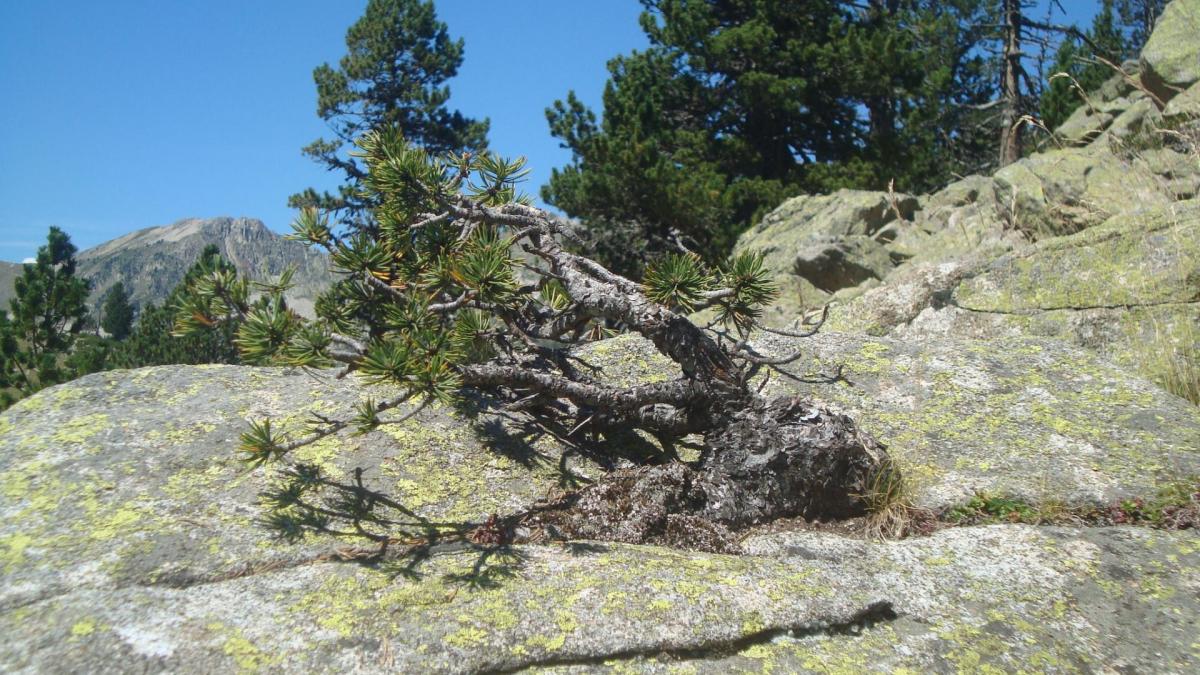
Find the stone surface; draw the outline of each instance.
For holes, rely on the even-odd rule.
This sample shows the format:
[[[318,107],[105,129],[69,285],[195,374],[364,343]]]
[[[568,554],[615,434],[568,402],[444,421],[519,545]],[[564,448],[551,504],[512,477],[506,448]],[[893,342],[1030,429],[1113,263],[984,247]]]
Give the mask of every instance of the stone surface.
[[[788,200],[765,217],[761,223],[750,230],[743,244],[749,248],[777,248],[783,252],[788,241],[803,241],[811,237],[851,235],[871,235],[897,217],[886,192],[840,190],[830,195],[802,195]],[[896,194],[896,205],[904,218],[910,218],[918,207],[917,200],[909,195]],[[786,269],[786,264],[779,268]]]
[[[858,332],[878,336],[886,335],[894,328],[908,324],[928,308],[939,309],[944,306],[953,290],[973,267],[970,263],[949,262],[935,265],[931,264],[907,265],[888,278],[888,283],[869,290],[846,304],[833,308],[827,324],[831,330],[843,332]]]
[[[984,341],[931,337],[918,341],[824,332],[804,341],[765,335],[754,342],[763,355],[780,356],[802,350],[802,357],[785,369],[792,375],[773,375],[763,389],[765,395],[802,395],[847,415],[880,442],[909,478],[918,504],[935,509],[960,504],[979,491],[1020,497],[1033,502],[1052,501],[1080,506],[1109,504],[1119,499],[1150,494],[1181,475],[1200,474],[1200,409],[1107,361],[1057,340],[1019,337]],[[626,336],[593,346],[583,357],[625,382],[659,379],[670,365],[655,355],[650,343]]]
[[[994,176],[997,186],[996,198],[1007,226],[1039,238],[1069,234],[1101,223],[1108,218],[1124,211],[1132,204],[1150,206],[1167,204],[1171,200],[1158,179],[1142,159],[1118,157],[1104,144],[1097,143],[1086,148],[1050,151],[1033,155],[1001,169]]]
[[[766,267],[782,279],[780,299],[767,311],[768,323],[787,324],[803,309],[820,306],[829,298],[831,290],[796,274],[797,259],[801,256],[817,255],[825,245],[850,237],[870,237],[895,220],[897,211],[905,218],[911,218],[918,207],[917,199],[901,194],[895,195],[895,209],[887,193],[849,190],[842,190],[830,195],[802,195],[788,200],[766,216],[761,222],[739,237],[735,251],[762,251]],[[861,243],[862,254],[856,257],[866,261],[866,267],[882,275],[890,265],[872,243]],[[818,250],[805,254],[814,245]]]
[[[1200,81],[1191,85],[1187,90],[1171,99],[1163,111],[1163,117],[1170,118],[1180,116],[1188,118],[1200,118]]]
[[[1142,72],[1141,79],[1143,84],[1164,103],[1200,79],[1200,42],[1195,38],[1200,32],[1200,0],[1173,0],[1165,8],[1142,51],[1141,58]]]
[[[389,569],[326,561],[177,589],[147,582],[114,587],[77,588],[0,614],[0,667],[7,671],[106,672],[152,671],[195,672],[475,672],[535,668],[561,672],[607,671],[692,672],[796,672],[996,669],[1193,671],[1200,663],[1195,637],[1200,568],[1200,540],[1192,533],[1161,533],[1133,528],[1080,529],[996,526],[943,531],[929,538],[890,543],[868,543],[804,533],[755,537],[744,544],[750,555],[728,556],[609,544],[519,548],[481,563],[478,552],[447,552],[420,565],[418,576],[402,576]],[[1153,627],[1129,639],[1130,625]],[[490,582],[471,586],[483,570]]]
[[[273,481],[262,469],[248,472],[233,453],[245,420],[271,414],[293,429],[308,412],[344,413],[362,393],[352,381],[323,381],[281,369],[217,366],[152,368],[99,374],[43,391],[0,414],[0,546],[3,583],[0,598],[0,669],[45,671],[382,670],[453,672],[544,666],[656,666],[648,660],[665,651],[709,671],[777,662],[792,668],[832,651],[882,664],[1006,663],[1038,655],[1080,665],[1114,658],[1142,667],[1155,662],[1189,665],[1197,656],[1182,635],[1194,636],[1197,538],[1138,530],[1046,530],[1015,526],[964,529],[894,544],[868,544],[802,535],[750,540],[741,558],[611,544],[521,547],[502,555],[447,544],[428,559],[385,561],[374,567],[330,560],[345,543],[325,536],[291,543],[271,539],[254,496]],[[763,353],[780,354],[801,346],[807,353],[793,368],[802,381],[776,377],[766,384],[766,395],[806,395],[846,412],[889,447],[927,507],[959,503],[976,490],[1082,504],[1150,493],[1165,480],[1200,471],[1200,410],[1056,341],[906,343],[830,333],[808,341],[780,340],[758,343]],[[410,507],[418,518],[479,523],[490,513],[518,509],[597,468],[565,455],[549,440],[520,439],[487,424],[469,408],[428,411],[411,424],[361,437],[335,437],[302,453],[336,479],[365,466],[364,482]],[[581,355],[619,383],[662,377],[662,363],[644,341],[624,338],[598,343]],[[1104,640],[1114,626],[1153,616],[1158,642]],[[841,642],[878,631],[877,641]],[[841,365],[837,383],[819,381]]]
[[[1054,140],[1042,144],[1041,148],[1052,147],[1054,142],[1074,146],[1087,145],[1097,138],[1135,102],[1147,98],[1146,94],[1135,88],[1132,83],[1138,75],[1138,67],[1136,62],[1122,65],[1122,73],[1113,75],[1097,91],[1089,92],[1082,96],[1083,102],[1054,132]]]
[[[313,413],[346,416],[367,392],[378,400],[386,391],[365,392],[350,380],[317,379],[294,370],[226,366],[162,367],[96,374],[40,392],[0,414],[0,489],[3,495],[0,553],[4,578],[0,606],[14,606],[53,595],[67,588],[121,586],[140,580],[201,579],[237,573],[247,567],[311,556],[314,547],[274,544],[261,523],[257,495],[273,483],[274,470],[248,470],[237,456],[238,439],[250,419],[270,418],[285,431],[303,432],[303,422]],[[346,435],[329,438],[298,451],[297,460],[316,464],[332,479],[348,481],[355,467],[365,468],[364,481],[424,517],[442,521],[481,521],[491,513],[516,510],[582,475],[598,476],[598,470],[535,437],[473,416],[469,410],[428,409],[412,421],[363,436]]]
[[[1200,351],[1200,201],[1193,200],[1113,217],[1106,224],[1069,237],[1052,239],[999,258],[943,296],[936,307],[933,302],[910,325],[895,332],[898,337],[915,338],[920,335],[953,335],[981,338],[1021,335],[1052,336],[1091,350],[1151,379],[1162,380],[1173,366],[1169,354]],[[894,319],[893,327],[911,316],[911,311]],[[886,295],[888,286],[877,292]]]
[[[871,279],[881,279],[887,276],[894,264],[886,248],[872,237],[860,235],[850,235],[831,241],[811,243],[798,250],[795,255],[793,274],[806,280],[822,291],[832,293],[844,288],[851,288]]]

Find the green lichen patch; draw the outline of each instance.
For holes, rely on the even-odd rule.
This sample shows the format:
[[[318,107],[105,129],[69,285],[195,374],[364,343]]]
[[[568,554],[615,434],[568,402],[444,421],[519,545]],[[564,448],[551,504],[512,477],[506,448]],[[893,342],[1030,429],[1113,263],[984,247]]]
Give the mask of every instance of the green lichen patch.
[[[918,506],[937,509],[961,504],[980,491],[1014,496],[1035,503],[1055,501],[1070,505],[1103,507],[1125,498],[1152,494],[1166,481],[1200,471],[1200,410],[1092,355],[1053,340],[1011,338],[985,341],[947,339],[913,342],[824,332],[805,341],[764,336],[755,343],[761,354],[789,354],[800,348],[810,352],[787,369],[792,376],[773,376],[763,393],[807,396],[846,412],[857,424],[883,442],[901,470]],[[584,355],[619,376],[626,372],[619,357],[600,358],[585,350]],[[633,354],[650,347],[635,337],[608,341]]]
[[[40,393],[0,414],[0,424],[14,432],[0,436],[0,506],[7,516],[0,525],[0,567],[21,598],[55,589],[67,579],[82,578],[86,584],[131,583],[146,579],[173,584],[228,575],[317,554],[339,545],[334,538],[312,534],[291,544],[265,525],[268,513],[259,496],[278,482],[273,468],[250,469],[239,457],[238,438],[250,419],[272,418],[290,433],[303,434],[305,421],[314,413],[332,416],[349,415],[362,396],[387,394],[356,382],[284,369],[216,366],[203,368],[160,367],[91,376]],[[531,438],[493,424],[465,404],[460,410],[433,406],[405,425],[387,425],[367,435],[340,434],[301,449],[293,460],[316,466],[332,481],[350,482],[361,467],[365,484],[410,508],[417,518],[468,523],[528,506],[564,481],[560,447],[547,438]],[[568,471],[596,472],[585,460],[574,458],[564,463]]]
[[[1193,200],[1145,211],[1117,216],[1099,226],[1069,237],[1049,239],[1033,248],[998,259],[986,272],[963,283],[954,293],[956,303],[973,311],[1015,313],[1077,308],[1136,306],[1200,301],[1195,284],[1200,263],[1200,201]]]

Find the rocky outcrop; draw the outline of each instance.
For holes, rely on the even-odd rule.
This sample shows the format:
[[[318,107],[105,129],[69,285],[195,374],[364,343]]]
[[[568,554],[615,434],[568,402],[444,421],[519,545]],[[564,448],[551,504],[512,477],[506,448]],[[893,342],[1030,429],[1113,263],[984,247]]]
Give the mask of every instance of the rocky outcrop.
[[[249,670],[474,672],[532,667],[659,670],[682,663],[703,672],[864,666],[927,669],[1036,662],[1194,670],[1195,589],[1200,585],[1200,538],[1133,528],[1046,528],[1017,525],[955,529],[900,542],[874,543],[809,532],[763,533],[740,543],[740,555],[720,555],[620,544],[523,545],[497,550],[458,544],[360,565],[352,542],[317,534],[292,543],[272,537],[256,495],[273,482],[266,469],[247,470],[233,451],[246,419],[268,415],[295,429],[309,413],[343,414],[363,392],[353,381],[318,378],[282,369],[202,365],[101,373],[46,390],[0,413],[0,560],[4,578],[0,600],[0,669],[13,670]],[[1146,493],[1172,476],[1199,468],[1200,413],[1188,405],[1085,354],[1052,342],[1016,341],[994,350],[951,341],[922,348],[893,341],[829,334],[814,342],[797,380],[772,378],[767,392],[815,396],[868,422],[913,479],[923,505],[953,504],[978,489],[1084,503]],[[405,519],[482,524],[488,514],[526,507],[540,497],[599,474],[600,468],[544,435],[505,426],[471,407],[427,410],[410,423],[361,436],[334,437],[303,450],[301,459],[344,481],[364,467],[363,482],[412,511]],[[626,338],[596,344],[584,357],[621,382],[662,376],[655,351],[644,342]],[[1148,619],[1157,627],[1151,640],[1110,640],[1116,628]],[[785,341],[758,346],[771,353],[797,346]],[[818,383],[842,364],[838,384]]]
[[[879,240],[894,238],[895,234],[884,228],[898,219],[910,219],[918,203],[912,196],[853,190],[842,190],[830,195],[795,197],[785,202],[739,239],[736,249],[762,251],[767,268],[792,282],[784,285],[782,298],[776,313],[789,313],[797,307],[818,305],[840,289],[856,286],[867,279],[877,279],[887,275],[894,263]]]
[[[1166,101],[1200,79],[1200,48],[1195,37],[1200,29],[1200,3],[1195,0],[1175,0],[1166,6],[1141,54],[1142,74],[1141,79],[1147,89],[1162,101]]]
[[[245,218],[184,219],[168,226],[143,229],[79,253],[79,274],[92,280],[93,299],[101,298],[107,287],[119,280],[123,281],[134,302],[144,306],[150,302],[160,303],[179,282],[207,244],[216,244],[224,257],[236,266],[240,273],[253,280],[267,280],[278,276],[289,266],[295,266],[294,287],[284,294],[295,309],[306,316],[313,316],[313,304],[318,294],[333,281],[325,255],[298,242],[289,241],[268,229],[261,221]]]
[[[1041,241],[983,263],[968,259],[937,266],[914,266],[896,271],[886,284],[870,290],[835,312],[831,327],[916,341],[935,336],[953,336],[986,340],[1022,336],[1056,338],[1101,355],[1130,370],[1160,382],[1186,376],[1197,368],[1188,355],[1200,353],[1200,201],[1188,200],[1126,213],[1078,234]]]
[[[769,323],[788,324],[815,306],[833,302],[828,328],[910,340],[951,337],[985,340],[1022,337],[1053,338],[1084,348],[1192,399],[1200,398],[1200,243],[1197,239],[1200,222],[1200,81],[1200,46],[1189,38],[1200,3],[1180,0],[1169,5],[1140,62],[1129,62],[1085,102],[1036,153],[987,176],[971,176],[919,200],[911,217],[890,222],[872,238],[897,265],[872,267],[831,292],[788,293],[765,315]],[[747,235],[738,244],[742,249],[771,245],[766,232],[791,242],[786,211],[763,220],[771,226]],[[844,235],[821,244],[830,251],[855,246],[858,235]],[[811,218],[795,226],[799,234],[822,230],[825,225]],[[806,290],[810,280],[783,274],[781,284]],[[822,200],[822,214],[839,212],[833,195]],[[836,231],[851,232],[855,226],[837,221]]]
[[[955,338],[900,340],[826,332],[803,341],[765,335],[755,342],[758,352],[776,357],[803,348],[807,356],[765,382],[764,394],[804,396],[845,414],[881,443],[913,484],[915,502],[936,510],[958,504],[977,492],[1014,495],[1035,503],[1047,501],[1078,505],[1100,505],[1151,493],[1180,476],[1200,473],[1200,409],[1100,358],[1057,340],[1020,337],[985,341]],[[598,345],[584,357],[621,381],[655,381],[668,367],[645,341],[624,337]]]

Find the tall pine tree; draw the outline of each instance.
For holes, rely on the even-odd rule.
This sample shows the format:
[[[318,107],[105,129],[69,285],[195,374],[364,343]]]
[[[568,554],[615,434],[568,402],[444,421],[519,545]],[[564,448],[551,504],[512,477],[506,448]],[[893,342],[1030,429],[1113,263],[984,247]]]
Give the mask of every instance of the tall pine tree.
[[[70,379],[74,375],[64,362],[88,316],[86,304],[89,287],[88,281],[76,276],[76,249],[67,234],[57,227],[50,227],[46,245],[39,248],[35,262],[25,264],[22,274],[14,282],[15,297],[10,301],[11,316],[0,328],[0,356],[4,361],[0,371],[5,386],[26,395],[41,388]]]
[[[623,273],[638,276],[645,255],[688,249],[713,262],[722,259],[742,230],[785,197],[800,192],[824,192],[844,187],[884,189],[894,180],[901,190],[917,191],[932,188],[951,175],[978,167],[982,137],[975,129],[979,109],[993,94],[977,45],[986,35],[988,0],[921,1],[873,0],[865,4],[833,1],[764,3],[751,0],[645,0],[641,23],[651,48],[611,60],[601,117],[584,107],[572,93],[546,111],[552,132],[572,154],[571,164],[553,172],[541,195],[549,203],[584,221],[593,254]]]
[[[344,152],[345,146],[366,131],[387,126],[400,129],[409,140],[435,154],[467,150],[476,151],[485,147],[488,121],[471,119],[446,107],[451,92],[445,82],[455,75],[463,59],[464,41],[450,39],[446,24],[438,20],[432,0],[370,0],[362,17],[346,33],[347,52],[336,68],[326,63],[313,70],[318,96],[317,113],[335,134],[333,139],[318,139],[303,149],[304,154],[346,180],[335,195],[310,188],[289,198],[289,206],[296,208],[311,206],[338,213],[344,223],[358,227],[369,226],[369,205],[359,187],[366,173],[358,161]]]
[[[100,327],[115,340],[120,341],[125,339],[130,333],[133,323],[135,310],[130,302],[130,298],[122,282],[118,281],[106,292],[102,305]]]

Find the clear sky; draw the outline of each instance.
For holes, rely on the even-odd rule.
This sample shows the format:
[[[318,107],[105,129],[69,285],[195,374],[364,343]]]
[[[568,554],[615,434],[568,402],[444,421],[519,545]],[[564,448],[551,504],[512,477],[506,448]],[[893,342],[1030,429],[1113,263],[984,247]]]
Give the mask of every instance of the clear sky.
[[[140,228],[170,223],[186,217],[243,216],[259,218],[276,231],[286,232],[294,214],[286,207],[287,196],[307,186],[333,188],[337,179],[300,154],[300,147],[328,132],[317,115],[312,69],[323,62],[335,63],[345,53],[344,32],[362,13],[366,0],[58,0],[51,2],[0,0],[0,150],[0,260],[19,261],[34,254],[52,224],[64,228],[81,250]],[[490,147],[505,155],[527,155],[534,171],[524,190],[534,193],[569,156],[549,134],[543,110],[573,87],[587,103],[599,108],[609,58],[647,44],[636,20],[641,6],[634,0],[436,0],[439,18],[447,23],[452,36],[466,39],[464,64],[451,86],[451,105],[470,116],[491,118]]]
[[[35,253],[51,224],[63,227],[81,250],[131,231],[191,217],[242,216],[259,218],[276,231],[286,232],[293,215],[286,207],[287,196],[307,186],[332,189],[337,179],[300,155],[300,147],[327,132],[316,114],[312,68],[324,62],[335,63],[345,53],[344,32],[362,13],[366,0],[0,0],[0,150],[0,260],[19,261]],[[453,81],[451,105],[470,116],[491,118],[490,146],[504,155],[527,155],[534,173],[524,189],[533,194],[569,156],[549,134],[543,110],[573,87],[598,112],[609,58],[647,44],[637,24],[638,0],[437,0],[438,15],[466,45],[464,64]],[[1096,4],[1090,0],[1064,2],[1073,19],[1086,24]]]

